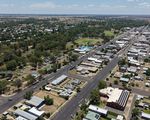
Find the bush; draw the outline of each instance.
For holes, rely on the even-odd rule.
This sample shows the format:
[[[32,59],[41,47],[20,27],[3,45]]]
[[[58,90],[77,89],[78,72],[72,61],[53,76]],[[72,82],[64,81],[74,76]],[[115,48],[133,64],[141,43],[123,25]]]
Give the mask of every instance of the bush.
[[[114,80],[114,84],[117,85],[119,84],[118,80]]]
[[[45,103],[47,105],[53,105],[53,103],[54,103],[52,98],[48,97],[50,96],[48,95],[44,97]]]

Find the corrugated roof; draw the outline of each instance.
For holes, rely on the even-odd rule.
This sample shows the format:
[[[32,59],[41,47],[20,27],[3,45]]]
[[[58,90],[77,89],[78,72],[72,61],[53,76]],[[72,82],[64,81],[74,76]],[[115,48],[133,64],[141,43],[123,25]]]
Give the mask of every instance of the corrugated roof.
[[[62,75],[53,81],[52,82],[53,85],[57,85],[64,81],[67,77],[66,75]]]
[[[31,98],[31,99],[26,101],[26,103],[37,107],[38,106],[45,100],[38,97],[34,96]]]
[[[17,109],[14,113],[19,116],[23,117],[29,120],[36,120],[38,117],[31,114],[27,112],[23,111],[19,109]]]

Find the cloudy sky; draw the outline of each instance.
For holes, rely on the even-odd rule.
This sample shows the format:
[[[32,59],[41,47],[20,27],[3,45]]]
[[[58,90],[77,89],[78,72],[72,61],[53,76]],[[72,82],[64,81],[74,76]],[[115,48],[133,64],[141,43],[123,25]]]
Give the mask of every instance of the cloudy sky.
[[[11,14],[150,14],[150,0],[0,0],[0,14],[6,14],[4,13]]]

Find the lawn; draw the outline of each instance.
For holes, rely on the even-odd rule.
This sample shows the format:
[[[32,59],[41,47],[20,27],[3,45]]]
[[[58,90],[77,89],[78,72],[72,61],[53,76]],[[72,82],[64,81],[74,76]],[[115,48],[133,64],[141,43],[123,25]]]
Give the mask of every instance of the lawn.
[[[114,36],[114,31],[106,31],[108,30],[104,31],[105,36],[109,36],[110,37]]]
[[[149,109],[148,110],[144,110],[142,111],[148,114],[150,114],[150,110]]]
[[[103,40],[99,38],[100,39],[87,38],[81,38],[79,39],[78,39],[74,42],[77,43],[79,45],[95,45],[102,42]]]

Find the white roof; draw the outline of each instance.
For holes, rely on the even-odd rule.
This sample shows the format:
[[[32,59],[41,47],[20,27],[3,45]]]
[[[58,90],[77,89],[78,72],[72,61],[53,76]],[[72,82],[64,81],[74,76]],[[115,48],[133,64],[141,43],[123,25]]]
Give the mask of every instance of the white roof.
[[[89,61],[93,61],[98,63],[102,63],[104,61],[100,60],[96,59],[97,58],[89,57],[88,59]]]
[[[96,106],[92,105],[90,105],[89,108],[89,110],[95,111],[95,112],[106,115],[108,111],[108,110],[100,108]]]
[[[15,119],[16,120],[27,120],[27,119],[20,116]]]
[[[58,85],[59,84],[67,78],[67,76],[66,75],[62,75],[53,81],[52,82],[53,85]]]
[[[38,110],[34,107],[33,107],[28,111],[31,113],[39,117],[44,114],[44,111],[40,111]]]
[[[36,120],[38,117],[27,112],[23,111],[19,109],[17,109],[14,113],[19,116],[20,116],[29,120]]]
[[[31,99],[26,101],[26,103],[37,107],[45,100],[43,99],[42,99],[36,96],[33,96]]]
[[[123,91],[118,88],[106,87],[108,88],[102,89],[101,88],[100,93],[105,94],[109,97],[107,101],[108,102],[117,102],[122,92]]]
[[[116,119],[117,120],[123,120],[123,116],[122,115],[118,115]]]
[[[141,116],[145,118],[150,119],[150,114],[149,114],[142,112],[142,115]]]

